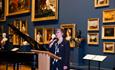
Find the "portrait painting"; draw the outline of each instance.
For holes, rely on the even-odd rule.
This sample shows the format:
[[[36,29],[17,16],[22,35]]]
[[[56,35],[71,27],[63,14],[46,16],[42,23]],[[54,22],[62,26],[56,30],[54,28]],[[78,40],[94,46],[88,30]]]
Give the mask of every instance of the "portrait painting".
[[[6,8],[5,10],[6,6],[6,0],[0,0],[0,21],[5,21],[6,19]]]
[[[87,38],[87,40],[88,38],[87,43],[93,45],[98,45],[99,43],[99,34],[97,33],[88,33]]]
[[[64,24],[64,23],[60,25],[60,28],[64,30],[64,37],[66,40],[70,42],[70,47],[73,48],[75,47],[75,43],[74,39],[76,36],[76,26],[77,28],[76,24]]]
[[[115,53],[115,43],[113,42],[103,42],[103,52],[106,53]]]
[[[110,9],[108,10],[104,10],[103,13],[103,23],[114,22],[115,22],[115,9]]]
[[[28,29],[27,20],[20,20],[20,31],[25,34],[28,34]]]
[[[99,29],[99,18],[89,18],[88,21],[88,31],[98,31]]]
[[[13,45],[20,45],[20,37],[16,34],[14,34],[13,37]]]
[[[109,0],[94,0],[94,6],[96,7],[100,7],[109,6]]]
[[[35,39],[39,44],[43,44],[44,42],[44,29],[42,28],[36,27],[35,30]]]
[[[54,20],[58,19],[58,0],[32,0],[32,21],[41,21],[50,20]]]
[[[12,24],[18,29],[20,30],[20,23],[21,23],[20,19],[15,19]]]
[[[44,29],[45,33],[44,31],[45,35],[44,33],[45,37],[45,42],[43,43],[48,44],[49,44],[52,38],[52,34],[53,35],[55,30],[53,29],[55,28],[46,28]]]
[[[115,26],[113,25],[106,25],[102,26],[102,39],[115,39]]]
[[[65,39],[66,37],[68,41],[70,38],[75,38],[76,26],[76,24],[64,24],[64,23],[59,26],[63,29],[64,29]]]
[[[6,8],[7,12],[6,14],[7,16],[20,14],[26,13],[29,13],[30,11],[30,0],[7,0],[6,4],[7,2],[7,10]]]

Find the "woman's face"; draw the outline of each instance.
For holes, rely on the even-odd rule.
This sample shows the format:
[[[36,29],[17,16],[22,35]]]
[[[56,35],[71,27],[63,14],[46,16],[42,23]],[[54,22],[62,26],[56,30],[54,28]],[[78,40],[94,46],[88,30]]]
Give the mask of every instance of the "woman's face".
[[[56,36],[58,39],[63,36],[63,34],[61,30],[59,28],[56,32]]]

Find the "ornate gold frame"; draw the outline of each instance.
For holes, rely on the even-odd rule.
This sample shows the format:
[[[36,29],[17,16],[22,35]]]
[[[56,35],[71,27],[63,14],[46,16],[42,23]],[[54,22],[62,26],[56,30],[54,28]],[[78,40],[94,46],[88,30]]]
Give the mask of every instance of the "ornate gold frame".
[[[94,7],[100,7],[109,6],[109,0],[102,0],[104,1],[100,0],[94,0]]]
[[[4,16],[0,17],[0,20],[1,22],[6,20],[6,0],[0,0],[2,1],[1,6],[2,4],[2,8],[1,9],[0,7],[1,11],[3,10],[2,14],[0,14],[1,15],[2,15]],[[3,3],[4,3],[4,4],[3,5]]]
[[[102,39],[115,39],[115,25],[105,25],[103,26],[102,27]]]
[[[44,33],[45,37],[44,43],[46,44],[50,44],[49,43],[52,38],[52,34],[54,34],[55,30],[54,28],[45,28],[44,31],[45,35]]]
[[[19,7],[19,2],[16,2],[16,0],[14,0],[14,2],[13,1],[11,2],[12,4],[11,5],[14,5],[14,7],[17,7],[12,10],[12,12],[11,9],[8,9],[10,8],[13,7],[13,6],[10,7],[10,0],[6,0],[7,2],[6,2],[6,16],[12,16],[12,15],[23,14],[23,13],[29,13],[30,12],[30,0],[27,0],[28,2],[27,2],[27,5],[28,5],[27,8],[25,6],[22,5],[26,3],[21,3],[22,4],[21,9],[20,9],[20,7]],[[13,10],[15,10],[14,12]],[[23,7],[22,6],[23,6]],[[11,12],[10,12],[11,11]]]
[[[115,43],[113,42],[103,42],[103,52],[106,53],[115,53]]]
[[[36,9],[35,5],[36,6],[36,4],[38,0],[36,1],[36,0],[32,0],[32,15],[31,15],[31,19],[33,21],[57,20],[58,19],[58,0],[53,0],[53,1],[56,1],[52,5],[56,6],[54,8],[55,8],[55,12],[53,12],[54,13],[54,15],[47,15],[52,13],[48,13],[44,15],[41,15],[40,13],[44,14],[43,10],[42,10],[42,13],[40,9],[41,7],[44,7],[39,5],[43,5],[41,4],[42,2],[40,3],[40,2],[38,2],[38,3],[40,3],[40,4],[37,4],[37,6],[39,6],[39,8]],[[43,0],[39,0],[39,1],[43,1]],[[47,11],[49,11],[49,9]],[[52,0],[49,0],[52,1]],[[50,6],[48,5],[48,6]],[[43,9],[43,8],[42,8]],[[51,9],[50,9],[51,10]]]
[[[34,35],[34,39],[40,44],[44,44],[44,28],[36,27],[34,31],[35,31]],[[39,31],[39,37],[38,35],[39,39],[37,39],[37,38],[38,33]]]
[[[99,29],[99,18],[89,18],[88,21],[88,28],[87,26],[88,30],[89,31],[98,31]]]
[[[99,43],[99,33],[88,33],[87,36],[87,44],[94,45],[98,45]]]
[[[104,10],[103,13],[103,23],[114,22],[115,22],[115,9],[110,9],[108,10]]]

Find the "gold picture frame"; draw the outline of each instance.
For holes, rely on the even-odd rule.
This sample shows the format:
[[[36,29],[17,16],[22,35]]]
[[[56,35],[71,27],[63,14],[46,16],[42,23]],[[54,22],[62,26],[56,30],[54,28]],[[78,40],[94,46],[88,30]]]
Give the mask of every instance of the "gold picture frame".
[[[16,34],[14,34],[13,37],[13,45],[20,45],[20,37]],[[11,38],[11,40],[12,40],[12,39]]]
[[[32,0],[32,16],[31,17],[32,21],[39,21],[52,20],[57,20],[58,18],[58,0]]]
[[[108,10],[104,10],[103,13],[103,23],[114,22],[115,22],[115,9],[110,9]]]
[[[87,26],[88,30],[89,31],[98,31],[99,29],[99,18],[89,18],[88,21],[88,28]]]
[[[25,34],[28,35],[28,30],[27,19],[16,19],[10,24],[12,24],[19,30],[21,30],[19,31]],[[18,35],[10,28],[8,29],[10,30],[8,30],[10,38],[9,41],[13,43],[13,45],[25,45],[23,43],[24,41],[25,40]],[[23,27],[23,24],[25,24],[25,27]],[[24,31],[23,32],[23,30],[24,30]]]
[[[44,44],[44,28],[36,27],[35,30],[34,36],[35,35],[34,37],[36,41],[40,44]]]
[[[61,29],[64,29],[64,35],[65,39],[69,41],[70,43],[70,48],[74,48],[75,47],[75,43],[74,39],[76,38],[76,29],[77,25],[75,24],[66,24],[62,23],[60,26]]]
[[[2,22],[6,20],[6,0],[0,0],[0,22]]]
[[[98,45],[99,43],[99,33],[88,33],[87,36],[87,44],[94,45]]]
[[[115,39],[115,25],[105,25],[103,26],[102,27],[102,39]]]
[[[6,8],[6,15],[9,16],[20,14],[27,13],[31,12],[30,11],[30,2],[31,4],[30,0],[5,0],[7,1],[6,4],[7,5]]]
[[[70,35],[72,38],[75,38],[76,34],[75,31],[76,33],[76,26],[77,28],[76,24],[66,24],[62,23],[60,26],[60,28],[64,29],[65,34],[65,38],[67,34],[66,35],[67,31],[71,32]]]
[[[25,20],[21,20],[20,25],[20,31],[25,34],[28,34],[28,30],[27,19]]]
[[[45,39],[44,43],[46,44],[49,44],[52,38],[52,34],[55,34],[55,29],[53,28],[44,28],[44,34],[45,32],[44,36],[45,34],[45,38],[44,41]]]
[[[109,6],[109,0],[94,0],[94,7],[102,7]]]
[[[113,42],[103,42],[103,52],[106,53],[115,53],[115,43]]]

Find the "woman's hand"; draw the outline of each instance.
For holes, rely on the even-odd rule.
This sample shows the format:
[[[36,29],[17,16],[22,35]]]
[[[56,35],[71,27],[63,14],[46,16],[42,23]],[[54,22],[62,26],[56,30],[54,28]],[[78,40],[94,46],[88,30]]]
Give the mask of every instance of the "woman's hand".
[[[67,66],[63,66],[63,69],[66,70],[69,68]]]

